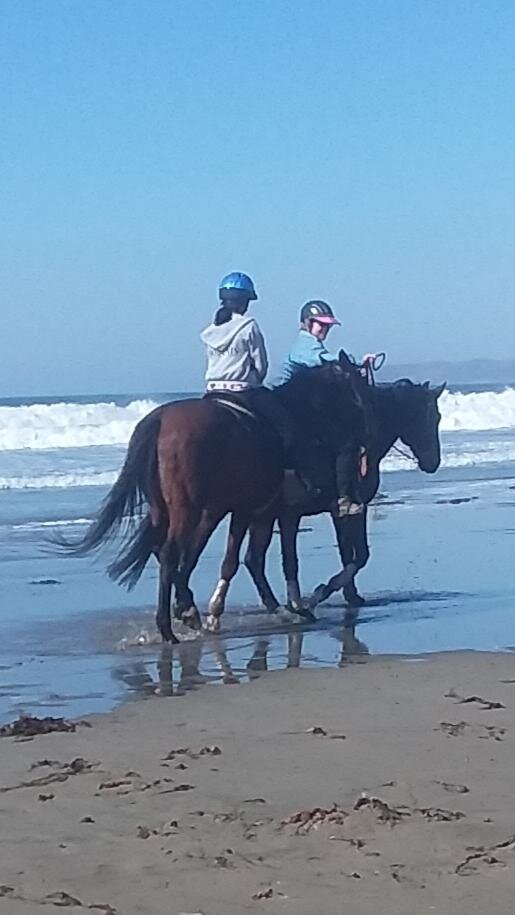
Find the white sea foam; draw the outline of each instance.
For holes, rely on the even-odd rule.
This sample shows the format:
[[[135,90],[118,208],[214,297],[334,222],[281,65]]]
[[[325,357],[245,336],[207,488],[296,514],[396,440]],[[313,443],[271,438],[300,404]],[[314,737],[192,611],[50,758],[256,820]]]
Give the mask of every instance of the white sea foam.
[[[0,476],[0,490],[33,490],[99,486],[112,486],[118,475],[116,471],[88,472],[57,472],[23,476]]]
[[[126,445],[136,423],[157,405],[150,399],[137,399],[125,406],[110,403],[86,404],[66,403],[0,407],[0,490],[47,490],[86,487],[111,487],[122,464]],[[444,393],[440,400],[442,416],[443,448],[442,467],[458,467],[515,461],[515,389],[508,388],[501,392]],[[385,472],[413,468],[416,463],[408,461],[393,450],[382,463]]]
[[[47,405],[39,404],[0,407],[0,451],[75,448],[91,446],[126,445],[136,423],[157,405],[152,400],[138,399],[122,407],[113,402],[90,404],[60,403]],[[515,428],[515,389],[508,388],[501,392],[451,393],[445,391],[440,400],[442,416],[441,431],[483,431]]]
[[[515,428],[515,389],[507,388],[501,392],[487,391],[483,392],[457,393],[444,392],[439,401],[442,418],[441,431],[485,431]]]
[[[92,522],[92,518],[79,518],[75,519],[64,519],[41,521],[32,521],[7,525],[12,531],[25,531],[68,527],[83,526],[88,525]]]
[[[26,475],[0,476],[0,491],[21,490],[42,490],[65,489],[81,487],[111,487],[117,478],[118,471],[114,470],[94,472],[90,470],[84,471],[78,470],[74,472],[67,471]],[[474,466],[507,462],[515,462],[515,438],[510,441],[485,441],[481,439],[463,442],[459,448],[455,448],[452,441],[446,440],[443,445],[441,466],[451,468]],[[390,452],[382,462],[381,469],[385,473],[403,470],[417,469],[415,458],[410,459],[405,456],[409,454],[409,450],[402,445],[402,454],[394,450]]]
[[[0,451],[25,450],[38,450],[110,445],[126,445],[136,423],[156,406],[152,400],[134,400],[126,406],[120,406],[115,403],[79,404],[70,403],[40,404],[0,407]]]
[[[469,441],[462,443],[458,449],[454,447],[452,441],[447,441],[443,443],[441,466],[449,468],[469,467],[487,464],[497,464],[507,462],[515,462],[515,438],[510,441],[484,441],[479,439],[475,442]],[[411,469],[417,466],[415,459],[408,459],[395,451],[391,451],[382,462],[381,471],[388,472]],[[409,450],[403,445],[401,450],[409,455]]]

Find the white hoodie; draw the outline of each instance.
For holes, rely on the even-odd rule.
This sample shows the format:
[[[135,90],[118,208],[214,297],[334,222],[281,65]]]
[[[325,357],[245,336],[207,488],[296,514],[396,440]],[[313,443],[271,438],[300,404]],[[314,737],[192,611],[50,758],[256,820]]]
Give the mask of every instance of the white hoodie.
[[[268,370],[268,360],[263,336],[254,318],[234,313],[228,322],[220,325],[210,324],[201,334],[201,338],[206,346],[208,363],[205,377],[209,388],[214,388],[216,383],[226,383],[227,388],[242,390],[260,386],[263,382]]]

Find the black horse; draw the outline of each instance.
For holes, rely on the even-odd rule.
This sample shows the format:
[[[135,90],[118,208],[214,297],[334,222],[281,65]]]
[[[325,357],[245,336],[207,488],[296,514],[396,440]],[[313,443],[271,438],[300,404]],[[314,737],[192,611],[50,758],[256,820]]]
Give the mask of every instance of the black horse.
[[[278,519],[281,540],[283,569],[287,587],[288,608],[312,620],[312,610],[337,590],[343,588],[345,599],[353,607],[364,603],[356,589],[354,578],[369,560],[366,505],[376,496],[380,479],[380,462],[398,439],[411,449],[420,469],[427,473],[435,473],[440,463],[439,421],[438,399],[446,386],[431,387],[429,383],[415,384],[406,378],[396,382],[369,387],[366,396],[370,434],[367,459],[367,472],[361,483],[361,496],[365,504],[364,513],[346,518],[338,518],[332,510],[335,498],[334,469],[327,455],[321,455],[319,471],[322,484],[320,496],[294,508],[283,503],[252,521],[245,561],[263,603],[269,612],[275,612],[280,605],[268,582],[265,572],[265,559],[272,535],[274,523]],[[308,600],[302,600],[298,579],[297,536],[301,517],[330,511],[332,516],[343,569],[326,584],[319,585]],[[228,583],[224,578],[222,565],[222,576],[210,601],[207,626],[216,632],[225,605]]]

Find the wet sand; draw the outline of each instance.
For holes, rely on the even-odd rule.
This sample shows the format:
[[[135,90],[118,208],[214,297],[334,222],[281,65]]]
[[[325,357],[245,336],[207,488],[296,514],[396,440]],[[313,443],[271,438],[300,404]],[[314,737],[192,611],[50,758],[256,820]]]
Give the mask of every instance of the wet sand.
[[[354,635],[370,654],[408,654],[471,649],[490,651],[515,647],[515,587],[513,575],[514,491],[515,467],[504,467],[505,477],[491,478],[484,470],[441,471],[434,477],[412,472],[384,474],[383,485],[389,496],[380,499],[370,513],[371,560],[357,579],[367,601],[356,622]],[[135,590],[129,594],[105,578],[104,570],[111,554],[101,555],[96,562],[55,555],[41,548],[46,528],[24,529],[0,533],[0,567],[2,582],[2,638],[0,642],[0,724],[15,717],[20,711],[76,717],[110,710],[129,695],[150,692],[161,647],[154,621],[157,567],[152,561]],[[268,668],[293,666],[289,643],[300,629],[291,613],[270,617],[256,606],[256,593],[244,567],[233,581],[219,639],[204,638],[176,663],[176,678],[186,687],[191,669],[212,682],[226,679],[226,664],[218,659],[222,649],[234,674],[244,679],[256,653],[267,656]],[[318,623],[305,629],[297,663],[304,667],[340,665],[343,651],[351,654],[341,595],[336,595],[317,609]],[[302,588],[305,594],[337,572],[339,565],[329,518],[323,516],[305,520],[299,540]],[[221,526],[211,541],[195,573],[193,586],[202,611],[217,579],[227,531]],[[278,597],[285,597],[279,553],[279,537],[274,536],[267,567]],[[74,509],[87,518],[99,504],[96,489],[88,503]],[[66,514],[62,505],[56,509],[58,517]],[[186,675],[179,670],[185,660]]]
[[[1,738],[0,815],[0,909],[11,915],[39,914],[42,905],[121,915],[283,913],[299,915],[451,913],[473,915],[511,913],[515,891],[515,802],[513,798],[513,762],[515,746],[515,655],[458,653],[411,661],[380,657],[360,658],[340,669],[272,671],[251,683],[194,691],[182,696],[153,697],[95,718],[72,734],[52,734],[28,740]]]

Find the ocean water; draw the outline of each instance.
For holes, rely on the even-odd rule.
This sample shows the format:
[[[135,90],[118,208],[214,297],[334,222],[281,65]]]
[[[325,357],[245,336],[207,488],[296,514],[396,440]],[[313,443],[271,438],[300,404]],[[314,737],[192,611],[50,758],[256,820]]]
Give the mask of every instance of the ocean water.
[[[390,452],[383,464],[381,496],[371,514],[371,561],[358,580],[368,602],[357,620],[344,617],[341,599],[320,608],[318,625],[301,628],[286,612],[273,621],[259,609],[251,583],[242,568],[232,588],[222,637],[199,637],[162,656],[153,623],[157,568],[150,564],[136,590],[128,594],[107,580],[103,572],[109,556],[79,560],[54,554],[48,536],[61,529],[82,530],[117,477],[134,424],[159,403],[189,395],[12,399],[0,401],[0,571],[2,635],[0,642],[0,720],[24,711],[74,715],[107,709],[128,694],[180,693],[205,683],[256,676],[268,667],[346,663],[369,652],[412,654],[461,648],[508,649],[515,645],[515,586],[512,573],[515,526],[515,387],[462,386],[441,395],[443,464],[436,476],[425,476],[398,452]],[[307,521],[300,539],[303,586],[306,592],[334,573],[338,563],[329,521],[322,517]],[[207,600],[217,576],[225,535],[223,525],[212,539],[192,580],[201,607]],[[273,587],[282,593],[277,537],[268,562]]]

